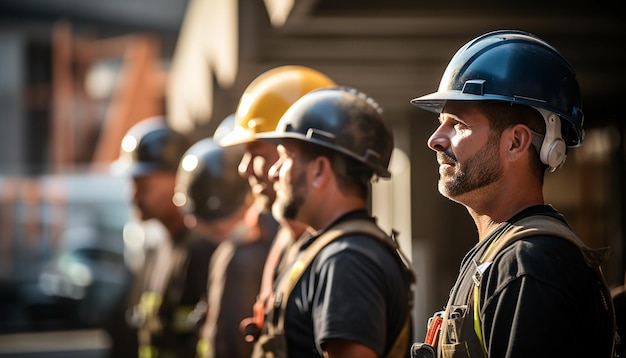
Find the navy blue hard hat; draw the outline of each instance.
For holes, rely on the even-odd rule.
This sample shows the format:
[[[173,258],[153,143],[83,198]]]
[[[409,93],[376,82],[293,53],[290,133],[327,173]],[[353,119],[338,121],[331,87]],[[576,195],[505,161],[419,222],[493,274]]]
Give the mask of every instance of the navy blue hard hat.
[[[553,47],[533,34],[514,30],[501,30],[485,34],[470,41],[458,50],[449,63],[441,79],[438,91],[418,98],[412,99],[411,103],[419,107],[440,114],[447,100],[474,101],[494,100],[526,105],[556,113],[562,120],[562,134],[567,146],[573,147],[581,144],[583,139],[583,117],[580,87],[573,69],[563,56]]]
[[[113,166],[113,170],[119,173],[128,174],[132,176],[140,176],[149,174],[155,172],[165,172],[176,173],[180,159],[191,144],[187,137],[180,133],[175,131],[168,126],[164,117],[158,116],[142,120],[129,129],[121,142],[120,155]]]

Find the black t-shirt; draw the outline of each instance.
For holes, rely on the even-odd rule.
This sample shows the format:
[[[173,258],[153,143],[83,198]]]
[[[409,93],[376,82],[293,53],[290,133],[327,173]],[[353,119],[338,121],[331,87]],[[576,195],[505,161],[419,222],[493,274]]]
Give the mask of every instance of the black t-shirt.
[[[389,349],[401,329],[410,310],[408,301],[410,284],[400,262],[391,249],[377,239],[369,236],[359,235],[350,235],[336,240],[321,250],[295,287],[288,301],[285,325],[289,357],[322,357],[322,345],[330,339],[339,338],[358,342],[371,348],[381,356]],[[357,211],[342,217],[338,221],[356,218],[370,218],[366,211]],[[307,242],[315,240],[315,236]]]
[[[209,310],[214,306],[219,306],[214,339],[211,343],[214,348],[214,358],[228,358],[251,357],[253,345],[245,341],[239,330],[239,323],[250,314],[259,292],[263,267],[269,250],[278,228],[278,224],[269,213],[262,213],[259,217],[259,224],[261,232],[261,237],[251,242],[239,242],[232,240],[222,242],[214,254],[212,261],[211,274],[214,280],[208,288],[209,296],[216,288],[222,294],[218,297],[214,297],[220,302],[213,302],[209,299]]]
[[[542,236],[524,238],[515,242],[501,251],[482,275],[480,287],[480,316],[482,323],[482,333],[489,357],[609,357],[613,335],[611,330],[610,317],[607,313],[605,303],[608,297],[603,297],[598,277],[593,269],[587,265],[578,247],[564,239]],[[473,267],[492,240],[488,238],[474,247],[462,261],[460,278],[455,286],[454,305],[465,305],[474,285],[471,277],[475,271]],[[544,214],[563,218],[549,206],[538,206],[527,209],[510,221],[532,214]]]

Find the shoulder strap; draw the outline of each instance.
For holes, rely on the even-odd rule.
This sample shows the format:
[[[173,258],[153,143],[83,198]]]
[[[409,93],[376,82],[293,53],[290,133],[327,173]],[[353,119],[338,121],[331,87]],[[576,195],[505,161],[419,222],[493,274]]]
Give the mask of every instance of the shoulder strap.
[[[384,242],[388,242],[388,235],[372,222],[368,220],[353,220],[340,223],[315,239],[310,246],[306,248],[291,268],[287,282],[280,288],[281,308],[282,313],[286,308],[288,299],[293,289],[303,273],[313,260],[323,248],[335,240],[343,236],[350,234],[363,234],[370,235]],[[283,326],[282,321],[279,325]]]
[[[608,249],[591,249],[585,245],[575,233],[563,222],[553,217],[545,215],[533,215],[521,219],[505,228],[488,248],[481,258],[479,263],[491,262],[500,251],[511,244],[520,239],[531,236],[550,236],[565,239],[578,247],[581,251],[587,263],[590,267],[594,267],[598,266],[605,261],[609,253]]]
[[[545,215],[531,215],[511,224],[504,228],[487,249],[480,259],[478,266],[478,270],[492,262],[496,255],[506,247],[517,241],[526,237],[535,236],[549,236],[564,239],[576,245],[582,253],[587,265],[594,269],[601,285],[601,293],[604,297],[605,305],[611,320],[613,332],[616,332],[616,326],[614,309],[610,297],[610,291],[605,279],[600,265],[606,260],[609,254],[609,248],[596,249],[592,249],[585,245],[579,237],[563,222],[553,217]],[[480,312],[479,288],[476,284],[473,291],[474,309],[474,328],[476,333],[484,347],[479,311]],[[615,352],[615,340],[613,350]]]
[[[285,315],[288,299],[293,289],[301,276],[321,250],[336,239],[347,235],[362,234],[374,237],[389,246],[397,253],[406,269],[410,274],[412,282],[415,282],[415,277],[407,258],[401,251],[398,244],[394,239],[395,233],[391,236],[387,234],[372,221],[359,219],[342,222],[333,227],[314,240],[310,246],[306,248],[294,264],[292,268],[286,283],[280,289],[281,308],[277,326],[275,332],[282,333],[284,329],[284,323]],[[410,314],[406,321],[402,330],[396,339],[390,353],[400,351],[404,352],[407,351],[409,346],[410,322]]]

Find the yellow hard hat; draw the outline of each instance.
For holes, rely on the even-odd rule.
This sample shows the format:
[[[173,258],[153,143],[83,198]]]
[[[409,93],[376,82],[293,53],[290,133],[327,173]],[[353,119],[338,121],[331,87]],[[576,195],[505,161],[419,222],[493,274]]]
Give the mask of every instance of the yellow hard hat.
[[[235,115],[235,129],[219,143],[223,145],[231,145],[249,142],[255,139],[257,133],[269,132],[274,130],[278,122],[286,110],[297,100],[304,95],[313,90],[326,87],[336,86],[335,82],[323,73],[309,67],[297,65],[287,65],[271,69],[261,74],[248,85],[240,99]]]

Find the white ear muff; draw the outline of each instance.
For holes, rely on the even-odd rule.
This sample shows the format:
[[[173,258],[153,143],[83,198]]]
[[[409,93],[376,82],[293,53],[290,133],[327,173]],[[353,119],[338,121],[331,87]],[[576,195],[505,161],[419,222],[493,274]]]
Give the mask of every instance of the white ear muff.
[[[540,152],[540,158],[543,163],[549,166],[549,171],[553,172],[564,164],[566,157],[566,151],[567,147],[561,135],[561,121],[558,115],[554,113],[540,109],[539,110],[544,118],[546,125],[546,133],[544,137]]]

